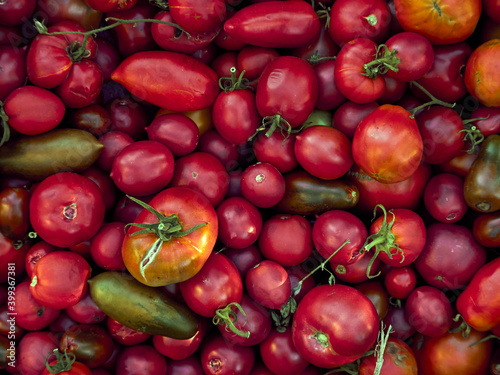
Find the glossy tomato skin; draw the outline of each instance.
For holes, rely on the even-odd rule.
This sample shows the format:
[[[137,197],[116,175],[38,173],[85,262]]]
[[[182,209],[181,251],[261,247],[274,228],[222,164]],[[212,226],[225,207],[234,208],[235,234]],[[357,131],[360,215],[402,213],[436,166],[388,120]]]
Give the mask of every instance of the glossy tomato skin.
[[[424,192],[424,205],[433,218],[441,222],[448,223],[453,223],[462,219],[467,212],[468,207],[463,195],[463,179],[455,175],[447,173],[435,174],[429,181]]]
[[[43,240],[55,246],[62,247],[70,247],[92,238],[97,232],[103,223],[105,211],[105,207],[102,193],[98,186],[93,181],[86,177],[72,172],[61,172],[50,176],[43,180],[33,193],[30,202],[30,220],[33,228]]]
[[[379,319],[375,308],[372,302],[360,292],[353,288],[345,285],[320,285],[310,291],[301,301],[294,316],[292,326],[292,336],[295,347],[301,356],[314,365],[323,368],[331,368],[354,361],[367,351],[376,341],[379,328]]]
[[[356,130],[352,143],[353,157],[355,162],[371,177],[382,183],[394,183],[406,180],[415,173],[422,159],[423,151],[423,143],[416,122],[404,108],[396,105],[385,104],[379,107],[369,114],[361,121]]]
[[[111,121],[110,131],[121,131],[131,136],[135,140],[143,139],[146,133],[144,128],[148,125],[148,118],[142,105],[132,98],[120,96],[110,100],[105,104],[105,108],[109,113]]]
[[[44,360],[46,355],[58,347],[59,338],[55,333],[47,331],[33,331],[25,334],[20,341],[17,348],[17,357],[16,368],[24,374],[33,375],[42,373],[45,369]]]
[[[119,152],[124,148],[134,142],[133,138],[128,134],[122,131],[112,130],[100,136],[98,140],[103,146],[102,150],[96,163],[99,168],[106,172],[110,172],[111,171],[114,159]]]
[[[317,109],[329,111],[335,109],[346,101],[345,97],[338,89],[335,83],[334,77],[334,73],[336,61],[334,60],[326,60],[314,65],[314,69],[318,83],[318,98],[316,104]]]
[[[106,327],[108,331],[112,338],[120,344],[129,346],[130,345],[136,345],[142,343],[147,340],[151,337],[151,335],[133,330],[125,326],[113,319],[107,316],[106,323]]]
[[[55,1],[49,0],[38,0],[37,5],[36,14],[47,20],[47,25],[52,25],[58,22],[68,20],[74,21],[82,25],[87,30],[95,29],[98,28],[103,17],[102,12],[92,9],[85,0],[59,0]]]
[[[130,8],[134,6],[137,2],[137,0],[108,0],[104,1],[94,0],[86,0],[87,4],[94,9],[103,12],[108,12],[116,10],[125,10]]]
[[[59,374],[64,375],[93,375],[93,374],[89,367],[78,361],[76,361],[72,363],[71,368],[70,370],[59,372]],[[50,375],[51,373],[46,367],[41,375]],[[53,366],[57,364],[57,360],[55,360],[47,363],[50,364],[48,365]]]
[[[227,34],[248,44],[260,47],[275,48],[296,48],[305,46],[313,40],[319,35],[321,26],[320,22],[311,5],[300,1],[287,2],[271,1],[258,3],[249,5],[240,10],[232,17],[225,22],[224,29]]]
[[[195,335],[191,339],[181,340],[172,338],[165,336],[153,335],[152,340],[153,345],[156,350],[168,358],[176,361],[184,359],[190,356],[198,350],[203,339],[205,338],[207,329],[206,325],[201,319],[199,323],[199,328]]]
[[[126,87],[135,96],[159,107],[175,111],[189,111],[203,109],[212,105],[219,91],[217,74],[207,66],[199,61],[187,55],[166,51],[149,51],[136,53],[124,60],[112,74],[112,79]],[[180,70],[184,71],[182,75],[177,74]]]
[[[284,178],[277,168],[268,163],[259,163],[261,162],[251,165],[244,170],[240,183],[241,192],[243,197],[250,201],[254,205],[261,208],[268,208],[277,204],[282,198],[285,192],[285,182]]]
[[[163,243],[158,253],[152,262],[141,272],[140,268],[152,245],[159,239],[154,233],[131,235],[141,229],[132,225],[128,230],[122,245],[122,255],[125,265],[130,273],[138,280],[147,285],[154,286],[161,286],[179,282],[186,280],[198,273],[210,255],[215,244],[218,230],[218,220],[214,209],[208,200],[201,194],[191,189],[180,187],[166,189],[157,194],[149,203],[154,208],[165,216],[176,214],[183,231],[200,224],[208,223],[183,237],[174,238]],[[154,223],[158,221],[154,214],[145,209],[136,218],[135,223]]]
[[[1,4],[0,9],[0,24],[10,26],[21,24],[27,19],[29,19],[32,14],[35,10],[36,6],[36,0],[22,0],[20,1],[6,1]]]
[[[384,276],[384,285],[387,291],[391,297],[399,299],[406,299],[416,286],[417,284],[417,276],[415,271],[413,267],[409,266],[403,267],[395,267],[390,269]]]
[[[84,295],[88,288],[87,281],[90,277],[91,269],[86,260],[78,254],[68,251],[55,251],[46,255],[36,263],[31,277],[30,290],[34,298],[45,306],[57,309],[63,309],[75,305]]]
[[[483,214],[478,216],[474,221],[472,231],[473,231],[473,235],[477,242],[486,247],[492,247],[492,248],[500,246],[500,233],[497,229],[500,224],[500,211],[492,214]]]
[[[0,232],[6,237],[14,241],[23,239],[27,235],[30,226],[29,217],[29,203],[30,197],[29,192],[27,189],[19,187],[11,187],[0,191]]]
[[[288,274],[282,265],[270,260],[263,260],[247,272],[245,279],[245,283],[246,291],[252,299],[261,305],[270,309],[280,309],[285,302],[289,299],[291,291],[291,283]]]
[[[434,44],[452,44],[464,41],[472,34],[480,18],[482,6],[481,1],[476,0],[458,1],[454,0],[424,1],[413,1],[395,0],[394,2],[396,15],[401,26],[407,31],[411,31],[416,32],[424,36]]]
[[[25,260],[25,267],[27,275],[31,278],[34,267],[37,262],[44,256],[49,253],[58,250],[62,249],[49,244],[43,240],[36,243],[30,247],[26,255]]]
[[[360,121],[380,105],[376,102],[373,102],[362,104],[355,103],[351,101],[347,101],[338,107],[333,115],[332,122],[333,127],[341,131],[351,140]]]
[[[144,375],[165,374],[167,370],[167,363],[166,358],[155,350],[153,346],[146,344],[141,344],[139,345],[127,347],[120,351],[116,360],[116,375],[131,375],[139,373]]]
[[[100,267],[106,270],[113,271],[120,271],[126,269],[121,256],[121,245],[125,236],[125,223],[117,222],[104,223],[96,235],[92,238],[90,246],[90,254],[94,262]]]
[[[237,67],[239,72],[245,71],[245,77],[251,81],[257,80],[268,63],[274,60],[280,56],[276,49],[247,45],[240,50],[237,54]]]
[[[301,125],[313,111],[318,97],[318,86],[316,76],[313,69],[309,63],[297,57],[291,56],[281,56],[268,64],[260,76],[256,94],[256,103],[257,109],[262,117],[271,116],[278,114],[289,123],[292,128]],[[298,2],[288,2],[287,4],[300,3]],[[300,96],[295,95],[300,92]]]
[[[169,3],[169,8],[172,16],[179,26],[189,32],[198,33],[206,32],[214,29],[222,25],[226,17],[226,5],[224,0],[211,0],[207,1],[203,0],[174,0]]]
[[[296,135],[293,133],[287,137],[279,132],[273,132],[273,134],[268,137],[263,133],[259,133],[252,143],[252,149],[257,160],[262,163],[266,162],[272,164],[282,173],[288,172],[294,169],[298,164],[294,150],[294,146],[296,139]]]
[[[4,100],[13,90],[25,84],[27,80],[26,61],[26,56],[28,49],[28,45],[20,48],[7,45],[0,45],[0,65],[4,68],[3,72],[6,73],[0,76],[0,100]]]
[[[334,72],[334,77],[335,83],[339,91],[348,99],[353,102],[360,104],[370,103],[378,99],[383,94],[385,87],[385,82],[382,76],[378,76],[373,78],[363,75],[365,71],[364,65],[372,61],[377,51],[377,44],[368,38],[357,38],[347,42],[342,48],[338,54],[336,60]]]

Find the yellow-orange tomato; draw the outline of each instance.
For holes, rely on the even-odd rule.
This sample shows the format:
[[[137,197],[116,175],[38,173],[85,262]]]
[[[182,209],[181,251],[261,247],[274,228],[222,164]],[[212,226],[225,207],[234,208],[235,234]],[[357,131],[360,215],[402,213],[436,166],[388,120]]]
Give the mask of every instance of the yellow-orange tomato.
[[[474,31],[478,23],[481,13],[482,5],[481,0],[394,0],[395,9],[397,18],[402,27],[407,31],[416,32],[426,37],[434,44],[449,44],[461,42],[468,38]]]
[[[171,113],[181,113],[185,115],[195,122],[199,130],[199,134],[200,136],[206,132],[214,127],[212,119],[212,108],[208,107],[203,109],[190,111],[181,112],[177,112],[161,108],[157,113],[156,117],[166,114]]]
[[[466,66],[464,77],[465,84],[468,92],[486,106],[493,107],[500,107],[500,39],[492,39],[482,44],[474,50],[469,59]]]

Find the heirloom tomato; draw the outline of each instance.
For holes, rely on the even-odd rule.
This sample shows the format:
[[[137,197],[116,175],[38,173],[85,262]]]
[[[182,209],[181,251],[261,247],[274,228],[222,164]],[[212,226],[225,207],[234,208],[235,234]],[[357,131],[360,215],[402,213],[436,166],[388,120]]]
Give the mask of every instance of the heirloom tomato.
[[[416,359],[412,349],[401,339],[390,337],[387,342],[383,356],[383,363],[380,372],[381,375],[418,375],[418,368]],[[377,356],[373,355],[364,357],[361,361],[359,371],[359,375],[373,375],[378,361]]]
[[[122,245],[122,255],[125,265],[130,273],[139,281],[150,286],[161,286],[180,282],[188,279],[198,273],[210,255],[215,244],[218,231],[218,222],[216,213],[210,202],[201,194],[191,189],[180,187],[166,189],[160,192],[150,201],[150,205],[141,204],[144,208],[133,223],[131,223]]]

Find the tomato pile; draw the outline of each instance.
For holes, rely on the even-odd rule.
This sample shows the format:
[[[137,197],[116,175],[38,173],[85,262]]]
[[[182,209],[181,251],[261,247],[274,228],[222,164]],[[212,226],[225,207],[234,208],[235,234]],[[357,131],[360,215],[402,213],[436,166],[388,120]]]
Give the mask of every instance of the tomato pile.
[[[500,1],[496,0],[266,0],[4,0],[0,2],[0,274],[0,370],[21,375],[74,374],[209,375],[324,374],[397,375],[500,375]]]

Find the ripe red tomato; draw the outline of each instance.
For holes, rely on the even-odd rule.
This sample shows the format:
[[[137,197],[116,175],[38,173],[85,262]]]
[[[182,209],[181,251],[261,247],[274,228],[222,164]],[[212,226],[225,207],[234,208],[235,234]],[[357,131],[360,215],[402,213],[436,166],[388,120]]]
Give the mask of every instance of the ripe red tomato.
[[[207,32],[222,26],[222,25],[226,18],[226,5],[224,0],[169,0],[169,8],[173,18],[177,24],[188,32],[199,33]]]
[[[287,301],[291,294],[291,283],[288,274],[282,265],[270,260],[263,260],[247,272],[245,279],[246,290],[251,298],[261,305],[270,309],[280,309]]]
[[[389,337],[383,355],[383,364],[380,371],[380,375],[418,375],[418,367],[414,352],[403,340],[397,338]],[[376,367],[377,359],[376,355],[365,356],[361,361],[359,369],[359,375],[369,375],[373,374]]]
[[[122,255],[124,263],[131,275],[144,284],[151,286],[161,286],[179,282],[186,280],[198,273],[210,255],[215,244],[218,231],[218,220],[214,209],[210,202],[201,194],[189,188],[176,187],[163,190],[150,201],[150,206],[157,212],[143,209],[128,230],[122,245]],[[156,228],[148,232],[141,232],[144,225]],[[198,228],[189,233],[189,229]]]
[[[285,180],[281,173],[272,164],[259,162],[251,165],[245,169],[242,175],[240,183],[241,192],[242,196],[256,206],[262,208],[268,208],[274,206],[282,199],[285,192]]]

